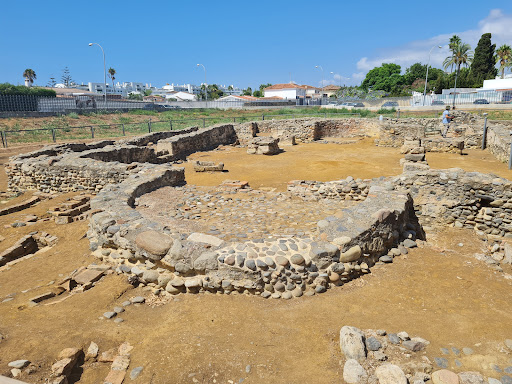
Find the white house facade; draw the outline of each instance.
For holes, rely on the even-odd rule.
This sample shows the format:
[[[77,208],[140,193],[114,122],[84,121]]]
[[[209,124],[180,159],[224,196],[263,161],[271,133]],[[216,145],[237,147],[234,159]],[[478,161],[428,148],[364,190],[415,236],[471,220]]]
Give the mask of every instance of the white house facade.
[[[276,84],[268,87],[264,89],[264,97],[279,97],[283,99],[294,100],[300,98],[304,98],[306,95],[306,86],[292,83],[288,83],[284,84]]]

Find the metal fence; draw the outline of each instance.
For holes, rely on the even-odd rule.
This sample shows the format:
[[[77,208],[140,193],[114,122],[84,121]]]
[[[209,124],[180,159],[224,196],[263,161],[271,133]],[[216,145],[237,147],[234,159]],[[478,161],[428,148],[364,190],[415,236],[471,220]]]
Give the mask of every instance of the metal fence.
[[[359,113],[293,113],[291,114],[267,114],[248,116],[217,117],[188,119],[175,119],[154,121],[150,118],[147,122],[131,123],[123,123],[81,126],[73,127],[54,127],[25,130],[12,130],[0,131],[0,137],[3,147],[6,148],[10,145],[14,144],[33,143],[54,143],[60,141],[113,138],[127,136],[139,135],[147,133],[167,131],[180,130],[194,126],[197,126],[202,128],[218,124],[239,123],[260,120],[264,120],[293,119],[305,117],[335,117],[339,118],[354,117],[360,117]]]
[[[154,103],[156,102],[107,98],[106,101],[102,95],[83,95],[59,97],[45,97],[26,95],[0,95],[0,113],[8,113],[29,114],[39,113],[43,114],[56,113],[66,114],[69,113],[88,113],[100,110],[119,111],[126,111],[135,109],[154,110],[165,110],[165,108],[176,107],[186,109],[193,109],[206,108],[223,109],[244,108],[293,107],[297,105],[296,100],[245,100],[223,101],[214,100],[210,101],[169,101],[165,103]]]
[[[497,104],[512,104],[512,90],[507,90],[505,91],[482,91],[466,93],[446,94],[424,95],[412,97],[411,106],[416,106],[449,105],[474,105]]]
[[[39,112],[46,113],[50,112],[63,113],[78,112],[76,113],[90,112],[98,110],[115,110],[148,109],[154,109],[154,104],[135,100],[124,100],[108,99],[105,101],[104,97],[92,96],[52,97],[40,97],[28,95],[0,95],[0,111],[5,112]]]

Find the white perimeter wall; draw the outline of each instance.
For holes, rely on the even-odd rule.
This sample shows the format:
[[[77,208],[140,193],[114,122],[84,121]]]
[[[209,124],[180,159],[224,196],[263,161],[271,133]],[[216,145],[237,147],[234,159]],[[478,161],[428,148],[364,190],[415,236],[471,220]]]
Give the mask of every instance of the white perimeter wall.
[[[273,97],[275,96],[280,97],[284,99],[291,99],[295,100],[298,96],[304,96],[305,94],[305,90],[303,89],[283,89],[279,90],[265,90],[264,92],[264,96],[267,97]]]

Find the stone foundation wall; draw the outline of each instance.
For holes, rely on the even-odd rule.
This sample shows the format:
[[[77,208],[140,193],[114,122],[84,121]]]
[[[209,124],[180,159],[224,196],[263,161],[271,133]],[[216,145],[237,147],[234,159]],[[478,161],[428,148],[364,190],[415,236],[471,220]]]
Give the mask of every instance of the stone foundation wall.
[[[379,121],[375,119],[360,119],[348,118],[330,119],[308,118],[277,120],[269,120],[239,124],[234,126],[240,144],[245,146],[259,133],[263,133],[280,139],[280,143],[293,146],[294,142],[301,143],[307,143],[327,137],[343,137],[347,138],[371,136],[376,136],[378,132]]]
[[[163,166],[148,166],[137,175],[132,175],[119,185],[108,185],[91,202],[91,209],[103,211],[92,216],[88,232],[91,248],[97,257],[116,266],[116,272],[129,274],[131,280],[158,285],[171,293],[208,291],[226,293],[234,292],[249,293],[269,297],[288,299],[306,294],[322,293],[329,288],[340,285],[370,271],[371,267],[377,263],[391,262],[392,257],[388,254],[393,247],[396,251],[407,238],[411,242],[422,234],[414,215],[411,198],[405,193],[376,186],[365,188],[371,196],[354,208],[343,210],[342,220],[330,217],[318,222],[319,238],[284,238],[268,240],[254,240],[243,243],[227,243],[215,236],[199,233],[180,233],[144,218],[133,208],[138,196],[165,185],[178,185],[183,182],[183,169],[169,168],[162,170]]]
[[[479,236],[490,239],[503,238],[512,238],[512,182],[492,175],[475,172],[466,172],[460,169],[455,168],[444,170],[432,170],[421,172],[404,174],[391,179],[397,190],[406,190],[412,194],[417,215],[422,225],[431,226],[451,224],[460,228],[473,228]]]
[[[388,118],[384,118],[379,128],[379,137],[376,141],[376,145],[388,147],[399,147],[406,137],[413,137],[421,139],[425,138],[429,139],[429,135],[439,133],[443,127],[441,117],[437,118],[410,118],[404,119]],[[464,148],[477,148],[481,146],[481,143],[483,131],[484,119],[480,117],[466,112],[458,111],[453,111],[450,113],[456,117],[450,128],[451,133],[456,131],[460,133],[459,139],[464,140]],[[452,148],[447,148],[449,152]],[[443,149],[438,146],[437,149]]]
[[[271,135],[272,137],[279,138],[282,136],[288,136],[292,135],[295,136],[295,140],[300,143],[307,143],[319,139],[320,135],[316,123],[318,119],[305,118],[305,119],[275,120],[266,120],[257,122],[258,132]]]
[[[511,128],[510,126],[501,124],[490,124],[487,133],[486,146],[491,153],[500,161],[504,162],[508,162],[510,153],[510,145],[512,137],[510,134]]]
[[[98,192],[107,184],[120,182],[126,178],[128,169],[126,164],[112,163],[107,163],[90,159],[83,159],[78,156],[60,156],[43,156],[33,159],[28,163],[22,160],[11,160],[5,167],[8,178],[8,190],[15,192],[19,192],[27,190],[38,190],[46,193],[55,192],[66,192],[79,191]]]
[[[421,138],[421,144],[425,149],[426,152],[441,152],[448,153],[446,152],[457,153],[461,153],[465,146],[465,142],[463,138],[443,138],[437,137],[433,138],[431,137]]]
[[[146,163],[162,164],[174,160],[184,158],[187,154],[201,150],[208,150],[223,144],[233,144],[237,139],[232,125],[222,125],[201,130],[194,128],[181,131],[158,132],[116,142],[109,140],[88,144],[63,144],[46,147],[40,150],[11,157],[9,162],[5,167],[8,178],[8,190],[15,192],[30,190],[39,190],[46,193],[57,192],[87,191],[93,193],[98,193],[106,184],[118,184],[131,175],[140,171],[141,164]],[[166,148],[172,150],[172,155],[167,154]],[[158,150],[160,143],[165,143]]]
[[[170,160],[185,159],[187,155],[195,152],[211,150],[221,145],[234,144],[237,140],[237,136],[234,128],[232,124],[220,125],[195,131],[166,139],[158,141],[156,145],[156,151],[160,154],[169,154]]]
[[[299,196],[308,200],[317,200],[323,198],[339,200],[350,200],[361,201],[365,199],[368,194],[371,180],[367,179],[363,180],[359,179],[354,180],[351,176],[344,180],[325,182],[297,180],[290,181],[287,186],[287,191],[290,192],[294,195]]]

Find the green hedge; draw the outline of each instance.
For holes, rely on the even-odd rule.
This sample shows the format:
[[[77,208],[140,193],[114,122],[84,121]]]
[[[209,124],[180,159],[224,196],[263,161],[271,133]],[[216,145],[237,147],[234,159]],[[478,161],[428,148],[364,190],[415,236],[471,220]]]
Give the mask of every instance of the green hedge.
[[[54,90],[35,87],[16,86],[8,83],[0,84],[0,95],[26,95],[37,96],[56,97],[56,93]]]

